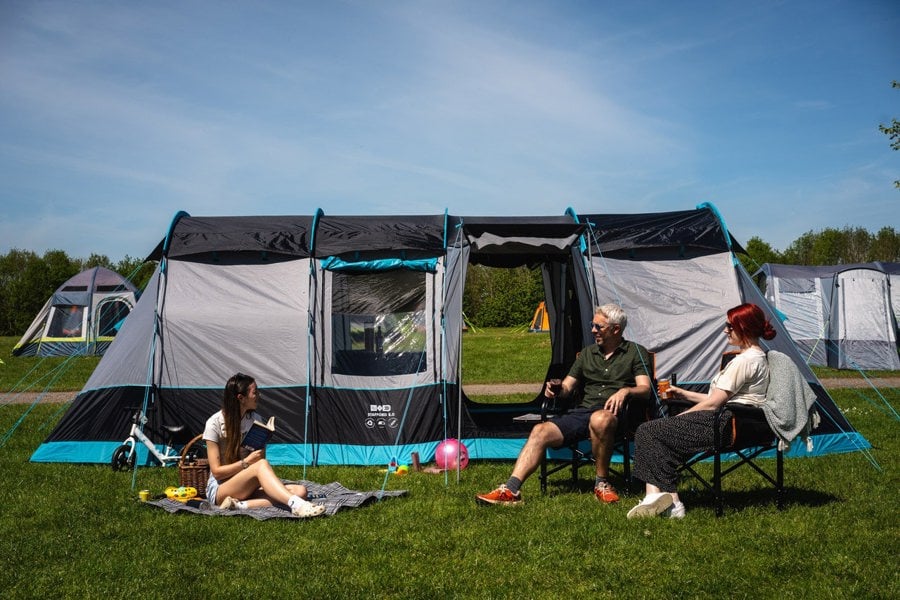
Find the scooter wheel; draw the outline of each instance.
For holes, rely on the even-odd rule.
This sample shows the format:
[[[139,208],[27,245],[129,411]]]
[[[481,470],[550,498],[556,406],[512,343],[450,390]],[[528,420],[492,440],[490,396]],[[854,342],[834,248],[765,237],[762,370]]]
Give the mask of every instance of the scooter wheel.
[[[130,453],[130,446],[123,444],[114,451],[111,461],[111,466],[114,471],[120,471],[133,470],[135,463],[135,454]]]

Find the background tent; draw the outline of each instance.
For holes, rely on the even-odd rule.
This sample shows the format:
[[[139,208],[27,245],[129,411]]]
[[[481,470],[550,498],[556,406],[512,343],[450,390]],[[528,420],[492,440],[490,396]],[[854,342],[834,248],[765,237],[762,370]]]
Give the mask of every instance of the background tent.
[[[60,286],[46,302],[13,350],[14,356],[31,356],[100,355],[104,353],[116,335],[123,321],[136,303],[139,292],[133,284],[117,273],[102,267],[94,267],[75,275]]]
[[[545,302],[541,301],[535,311],[529,327],[529,332],[549,332],[549,316],[547,311]]]
[[[219,217],[192,217],[180,212],[152,257],[160,263],[140,302],[68,411],[32,457],[33,461],[106,462],[128,431],[132,412],[145,408],[153,431],[165,424],[182,424],[199,433],[207,417],[219,408],[224,381],[237,370],[253,374],[259,382],[266,412],[277,417],[278,428],[266,456],[276,464],[386,464],[393,456],[406,461],[413,450],[429,461],[438,443],[446,437],[462,438],[472,459],[516,457],[531,427],[513,418],[538,409],[540,400],[513,404],[481,404],[467,398],[461,364],[462,296],[469,263],[509,269],[524,265],[541,268],[552,345],[546,376],[557,377],[566,373],[578,350],[593,342],[588,326],[597,302],[621,301],[630,315],[628,335],[656,352],[662,374],[675,369],[701,383],[713,374],[721,352],[723,311],[749,293],[734,267],[730,236],[709,207],[682,213],[593,217],[583,222],[575,215],[522,217],[363,216]],[[696,279],[708,287],[704,303],[668,300]],[[599,259],[613,266],[606,286],[600,284]],[[852,428],[841,418],[838,425],[853,438]],[[855,449],[835,441],[831,451]],[[823,406],[831,402],[819,385]],[[683,338],[686,330],[700,337]]]
[[[801,350],[807,362],[812,365],[852,369],[900,369],[897,326],[900,297],[900,263],[872,263],[826,266],[797,266],[766,263],[754,274],[754,278],[767,300],[783,318],[785,327]]]

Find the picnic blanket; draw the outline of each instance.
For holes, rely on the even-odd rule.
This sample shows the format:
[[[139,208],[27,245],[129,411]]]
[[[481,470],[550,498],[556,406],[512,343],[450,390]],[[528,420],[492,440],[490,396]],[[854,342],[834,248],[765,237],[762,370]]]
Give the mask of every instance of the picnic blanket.
[[[351,490],[336,482],[322,484],[303,480],[297,481],[283,480],[285,484],[301,484],[307,487],[310,502],[326,506],[325,516],[333,515],[341,510],[361,507],[382,500],[403,496],[407,495],[407,490],[391,490],[359,491]],[[187,503],[165,498],[146,501],[145,504],[161,508],[170,513],[186,512],[212,516],[248,516],[258,520],[265,520],[273,518],[282,518],[297,519],[302,518],[293,515],[286,507],[275,506],[242,510],[222,510],[204,501]]]

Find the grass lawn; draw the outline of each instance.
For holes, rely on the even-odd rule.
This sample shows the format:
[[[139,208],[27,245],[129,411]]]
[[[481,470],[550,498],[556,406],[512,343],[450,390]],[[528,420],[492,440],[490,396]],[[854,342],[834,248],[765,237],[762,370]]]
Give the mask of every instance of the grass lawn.
[[[833,396],[856,427],[871,441],[878,469],[859,453],[786,461],[787,510],[777,511],[757,475],[745,467],[726,481],[726,516],[716,520],[710,500],[685,482],[682,489],[689,513],[683,521],[625,519],[625,513],[638,500],[635,494],[612,506],[599,506],[587,487],[576,492],[552,483],[549,495],[541,495],[535,477],[524,486],[525,504],[517,507],[477,507],[472,497],[507,479],[509,462],[472,462],[457,480],[421,473],[389,478],[388,489],[407,489],[410,495],[328,517],[305,521],[172,515],[137,502],[136,488],[158,491],[178,481],[175,468],[140,468],[136,474],[115,472],[105,465],[34,464],[27,461],[58,416],[58,405],[37,405],[0,450],[0,593],[4,598],[67,597],[160,597],[461,598],[562,598],[586,596],[604,598],[900,598],[896,555],[900,549],[900,521],[895,495],[898,488],[898,423],[860,390],[838,390]],[[351,489],[381,489],[384,477],[376,467],[308,467],[305,478],[325,483],[337,480]],[[0,431],[7,432],[29,406],[0,404]],[[535,366],[524,359],[512,369],[520,375],[495,374],[501,382],[527,382]],[[287,478],[303,478],[303,467],[281,467],[278,472]],[[881,392],[896,407],[897,389]]]

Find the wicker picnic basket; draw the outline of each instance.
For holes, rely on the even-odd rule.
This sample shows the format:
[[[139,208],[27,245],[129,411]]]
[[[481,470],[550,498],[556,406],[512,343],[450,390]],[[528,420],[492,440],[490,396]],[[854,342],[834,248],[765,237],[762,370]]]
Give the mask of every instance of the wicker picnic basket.
[[[183,449],[178,466],[179,470],[179,482],[181,486],[196,488],[199,497],[205,497],[207,481],[210,473],[208,460],[205,456],[205,446],[202,442],[202,434],[194,437]]]

